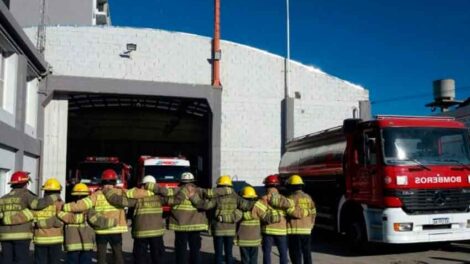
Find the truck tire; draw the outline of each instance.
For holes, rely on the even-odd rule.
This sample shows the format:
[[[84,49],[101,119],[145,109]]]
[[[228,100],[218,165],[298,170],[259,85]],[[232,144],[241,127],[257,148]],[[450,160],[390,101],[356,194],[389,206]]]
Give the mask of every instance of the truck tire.
[[[365,251],[367,244],[367,236],[366,229],[364,221],[361,217],[355,217],[348,225],[346,231],[346,236],[349,247],[352,252],[357,253],[362,253]]]

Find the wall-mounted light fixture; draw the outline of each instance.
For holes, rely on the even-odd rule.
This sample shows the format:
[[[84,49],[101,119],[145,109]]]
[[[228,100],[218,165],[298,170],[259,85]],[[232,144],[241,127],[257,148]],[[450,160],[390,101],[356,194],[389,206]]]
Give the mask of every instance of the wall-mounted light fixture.
[[[218,51],[214,51],[213,60],[221,60],[222,52],[221,50],[216,50]]]
[[[133,43],[127,43],[126,46],[126,51],[122,52],[120,55],[120,57],[127,58],[131,58],[131,52],[136,51],[137,49],[137,44]]]

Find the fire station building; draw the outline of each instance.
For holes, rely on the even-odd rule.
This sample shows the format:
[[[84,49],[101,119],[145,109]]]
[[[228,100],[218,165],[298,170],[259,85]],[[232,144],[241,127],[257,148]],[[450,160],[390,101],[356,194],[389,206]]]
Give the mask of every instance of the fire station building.
[[[286,94],[285,58],[251,47],[228,41],[221,41],[220,65],[221,87],[212,86],[213,58],[211,38],[202,36],[161,30],[114,27],[110,25],[109,13],[105,13],[106,19],[77,20],[71,23],[61,22],[49,23],[45,29],[44,55],[51,72],[41,84],[37,93],[33,93],[37,99],[38,118],[31,121],[26,113],[23,121],[13,117],[11,122],[4,118],[1,111],[0,129],[7,126],[13,131],[21,131],[12,136],[29,139],[21,142],[22,146],[12,146],[12,139],[0,136],[0,171],[9,171],[19,168],[16,164],[22,155],[21,162],[42,179],[54,176],[63,181],[72,174],[77,163],[88,156],[115,156],[133,166],[140,155],[169,156],[183,155],[189,159],[199,181],[205,185],[211,185],[220,174],[229,174],[237,180],[260,186],[264,176],[277,172],[283,144],[287,139],[341,124],[343,119],[368,115],[368,91],[362,87],[328,74],[316,68],[293,61],[288,62],[288,90]],[[46,64],[30,44],[38,42],[38,27],[22,22],[24,30],[31,40],[27,42],[38,65],[25,62],[33,59],[25,57],[24,67],[33,67],[27,78],[22,76],[23,90],[37,84],[37,77],[44,73]],[[16,109],[28,112],[27,95],[16,100]],[[24,142],[37,143],[37,149],[27,150]],[[98,1],[97,16],[102,15],[104,1]],[[5,186],[6,173],[0,175],[0,186]],[[28,124],[32,122],[36,132],[32,136]],[[4,166],[7,155],[12,161]],[[88,1],[71,1],[75,3]],[[33,158],[35,167],[31,165]]]

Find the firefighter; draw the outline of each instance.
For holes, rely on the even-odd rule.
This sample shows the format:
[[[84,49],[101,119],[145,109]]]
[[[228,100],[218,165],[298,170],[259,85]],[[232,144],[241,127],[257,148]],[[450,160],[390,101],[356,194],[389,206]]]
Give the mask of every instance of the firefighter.
[[[261,233],[260,220],[265,218],[266,214],[257,209],[258,207],[254,207],[249,210],[242,212],[242,217],[241,221],[238,226],[237,233],[235,240],[235,244],[239,246],[240,250],[241,260],[243,264],[256,264],[258,261],[258,248],[261,243]],[[243,198],[251,201],[256,202],[258,197],[254,188],[250,186],[247,186],[242,189],[241,194]]]
[[[223,250],[225,253],[225,263],[229,264],[233,263],[232,249],[236,231],[236,224],[242,217],[242,211],[251,210],[256,202],[255,200],[245,200],[233,191],[233,185],[230,176],[225,175],[218,178],[217,183],[217,188],[211,192],[220,194],[215,197],[204,200],[199,199],[200,196],[195,195],[190,198],[191,202],[199,209],[207,210],[215,208],[211,223],[212,225],[212,232],[214,236],[214,245],[216,261],[217,264],[224,263],[223,254]]]
[[[54,219],[64,204],[62,200],[59,197],[54,203],[41,210],[33,211],[35,220],[33,243],[35,244],[34,253],[35,264],[42,264],[51,263],[53,264],[60,263],[60,258],[62,254],[62,245],[64,240],[63,231],[63,226],[61,222],[57,221],[57,225],[48,226],[47,221],[49,219]],[[62,189],[60,182],[54,178],[49,178],[42,187],[44,193],[44,197],[53,196],[59,196]]]
[[[212,227],[213,239],[215,254],[215,263],[220,264],[224,263],[223,251],[225,254],[225,264],[233,264],[233,253],[232,255],[233,242],[236,231],[236,223],[241,217],[241,212],[239,219],[235,219],[235,221],[228,222],[224,221],[223,215],[230,215],[235,212],[239,206],[240,200],[239,196],[234,191],[227,191],[228,195],[219,196],[211,201],[210,205],[203,209],[208,209],[215,208]],[[229,189],[231,190],[233,185],[230,176],[225,175],[218,178],[217,183],[217,189]],[[198,196],[192,196],[191,200],[193,204],[197,204],[196,200]]]
[[[176,264],[185,264],[189,263],[200,264],[201,234],[200,236],[201,231],[208,231],[208,221],[205,212],[197,209],[193,206],[189,198],[194,195],[198,195],[199,189],[194,183],[195,179],[193,173],[187,172],[182,174],[181,179],[181,184],[180,189],[176,195],[184,197],[181,202],[172,206],[169,224],[169,229],[175,231],[175,244]],[[186,249],[189,245],[189,259],[186,258]]]
[[[312,264],[311,249],[311,234],[313,227],[316,214],[316,211],[314,202],[310,196],[302,191],[304,183],[302,179],[299,175],[293,175],[288,179],[287,184],[289,194],[288,198],[294,201],[295,206],[287,210],[288,218],[287,226],[289,254],[291,262],[294,264],[302,264],[302,258],[304,264]]]
[[[294,206],[293,201],[279,194],[278,187],[280,184],[279,176],[275,175],[271,175],[265,178],[264,183],[266,190],[266,194],[261,197],[260,203],[256,203],[255,207],[264,212],[271,210],[274,215],[279,215],[280,221],[272,224],[266,223],[261,226],[262,234],[262,239],[263,261],[264,264],[271,264],[271,254],[272,246],[275,244],[279,252],[279,264],[287,264],[288,259],[287,256],[287,240],[286,217],[286,210]]]
[[[134,188],[129,190],[123,195],[118,195],[114,192],[104,192],[109,202],[114,205],[126,206],[135,208],[132,223],[132,237],[134,238],[133,253],[135,263],[146,263],[148,258],[148,249],[150,249],[150,258],[152,264],[162,263],[161,259],[163,255],[164,249],[163,235],[165,230],[163,218],[163,212],[162,205],[167,199],[159,195],[153,195],[153,193],[142,188],[145,184],[155,184],[157,180],[152,176],[147,174],[142,180],[140,188]]]
[[[205,210],[214,206],[212,198],[229,194],[234,192],[231,188],[204,189],[195,185],[195,179],[193,173],[186,172],[181,175],[180,185],[174,196],[168,197],[168,204],[172,207],[169,219],[169,229],[175,231],[175,248],[176,264],[201,263],[200,256],[201,240],[200,231],[208,231],[208,222]],[[172,190],[167,188],[163,188],[154,183],[148,183],[145,188],[156,194],[171,195]],[[189,244],[190,256],[188,261],[186,255],[186,249]]]
[[[58,218],[66,224],[65,229],[65,248],[67,252],[66,264],[92,264],[92,254],[95,240],[95,236],[93,228],[102,229],[110,228],[115,226],[116,222],[114,218],[106,218],[101,215],[98,215],[93,209],[85,213],[70,213],[62,211],[58,213]],[[73,201],[77,201],[86,197],[90,194],[88,186],[82,183],[78,183],[72,188],[71,196]]]
[[[175,231],[175,240],[174,244],[176,261],[177,264],[183,264],[192,263],[197,264],[201,263],[200,256],[201,240],[200,231],[208,231],[208,222],[205,212],[196,208],[189,199],[194,195],[202,195],[202,190],[194,184],[195,180],[194,176],[191,172],[186,172],[181,175],[180,185],[172,203],[172,207],[169,222],[169,229]],[[160,187],[156,184],[151,183],[146,185],[146,189],[153,191],[155,193],[160,193]],[[189,244],[189,260],[186,256],[186,249]]]
[[[113,255],[113,259],[112,263],[117,264],[123,264],[124,262],[122,250],[122,233],[127,232],[127,223],[124,208],[111,205],[107,200],[103,192],[105,189],[121,195],[123,190],[116,188],[117,174],[113,169],[107,169],[102,172],[101,178],[102,186],[100,190],[83,199],[70,203],[65,204],[62,211],[69,212],[73,212],[77,213],[84,212],[92,208],[99,214],[109,219],[115,219],[117,225],[109,228],[95,229],[97,249],[97,259],[99,264],[106,264],[107,243],[111,245]]]
[[[4,264],[17,263],[28,263],[30,242],[33,237],[32,226],[34,218],[32,212],[27,209],[36,210],[43,209],[52,204],[59,199],[59,195],[53,195],[39,199],[27,189],[28,184],[30,181],[29,172],[17,171],[12,174],[9,184],[12,190],[0,199],[0,211],[3,215],[3,219],[0,222],[0,239],[2,250],[2,254],[0,257],[0,263]],[[23,221],[13,224],[10,216],[20,213],[22,216]]]

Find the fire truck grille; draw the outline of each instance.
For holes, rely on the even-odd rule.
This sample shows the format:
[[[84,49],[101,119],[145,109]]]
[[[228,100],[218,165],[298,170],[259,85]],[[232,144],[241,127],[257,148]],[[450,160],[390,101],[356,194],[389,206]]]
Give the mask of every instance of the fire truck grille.
[[[395,190],[395,196],[401,199],[403,206],[403,210],[408,213],[415,214],[436,212],[434,213],[451,212],[463,212],[468,211],[470,203],[470,189],[429,189],[425,190],[421,189],[412,189],[408,190]]]

